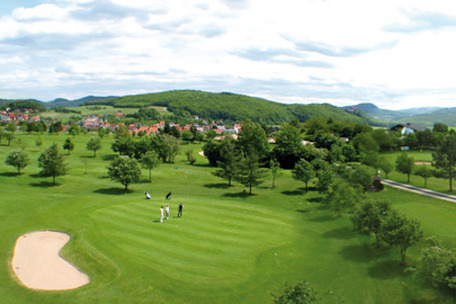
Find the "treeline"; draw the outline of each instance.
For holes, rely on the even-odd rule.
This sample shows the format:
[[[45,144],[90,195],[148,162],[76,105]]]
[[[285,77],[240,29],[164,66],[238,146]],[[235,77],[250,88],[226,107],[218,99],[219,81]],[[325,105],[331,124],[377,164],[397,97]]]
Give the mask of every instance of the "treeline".
[[[199,91],[183,90],[178,90],[151,94],[128,96],[102,101],[94,101],[85,103],[85,105],[110,105],[116,107],[136,107],[159,106],[167,107],[168,111],[176,113],[177,111],[186,112],[192,115],[211,120],[227,120],[235,122],[240,122],[249,119],[256,123],[271,125],[276,125],[296,119],[303,121],[313,117],[336,118],[341,120],[345,120],[357,123],[368,123],[372,122],[364,117],[356,116],[338,108],[327,104],[320,105],[316,104],[308,105],[287,105],[274,102],[263,99],[230,93],[212,93]]]
[[[44,112],[46,109],[42,102],[41,102],[34,100],[0,100],[0,110],[3,110],[10,109],[10,111],[19,110],[29,109],[38,110],[42,112]]]

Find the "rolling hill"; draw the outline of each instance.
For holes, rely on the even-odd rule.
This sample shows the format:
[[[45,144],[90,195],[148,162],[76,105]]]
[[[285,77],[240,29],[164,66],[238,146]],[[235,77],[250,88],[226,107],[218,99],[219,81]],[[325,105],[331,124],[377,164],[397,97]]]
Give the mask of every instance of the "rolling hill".
[[[422,124],[428,127],[432,127],[436,123],[443,123],[451,127],[456,127],[456,107],[450,108],[431,107],[415,108],[400,110],[397,111],[381,109],[370,103],[363,103],[358,105],[343,107],[341,108],[348,111],[361,111],[374,119],[394,123],[411,123]]]
[[[98,101],[90,101],[85,103],[85,105],[110,105],[116,107],[136,107],[159,106],[167,107],[169,111],[173,112],[178,111],[185,111],[193,115],[210,119],[216,120],[220,119],[240,122],[246,119],[250,119],[255,122],[269,124],[280,124],[284,122],[288,122],[295,118],[301,121],[316,117],[332,118],[340,120],[350,121],[356,123],[371,124],[375,121],[367,117],[362,117],[339,108],[328,104],[315,104],[303,105],[297,104],[287,105],[259,98],[225,92],[219,93],[213,93],[200,91],[186,90],[179,90],[148,94],[127,96]]]

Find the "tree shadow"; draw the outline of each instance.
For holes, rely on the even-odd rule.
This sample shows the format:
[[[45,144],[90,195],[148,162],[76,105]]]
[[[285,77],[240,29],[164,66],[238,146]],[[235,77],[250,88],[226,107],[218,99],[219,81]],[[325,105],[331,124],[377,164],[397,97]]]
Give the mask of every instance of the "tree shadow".
[[[239,198],[243,198],[245,199],[252,196],[255,196],[255,194],[250,195],[248,194],[250,193],[242,191],[244,192],[232,193],[226,193],[222,195],[225,197]]]
[[[309,221],[314,222],[323,222],[330,221],[334,220],[334,217],[332,215],[328,214],[325,214],[309,219]]]
[[[114,159],[117,155],[113,154],[108,154],[110,155],[105,155],[101,157],[102,159],[102,160],[106,161],[110,161]]]
[[[3,172],[5,173],[0,173],[0,176],[7,177],[15,177],[21,175],[22,175],[22,173],[20,174],[16,172]]]
[[[385,280],[403,276],[405,275],[403,270],[403,266],[400,265],[400,261],[398,260],[391,260],[387,261],[382,261],[376,264],[375,266],[368,268],[368,273],[372,278],[376,278]]]
[[[135,191],[129,190],[125,190],[124,188],[112,187],[110,188],[102,188],[92,191],[95,193],[113,195],[122,195],[134,192]]]
[[[80,158],[83,159],[94,159],[93,155],[88,156],[90,155],[81,155]]]
[[[211,184],[205,184],[204,187],[209,188],[226,189],[232,188],[226,183],[213,183]]]
[[[333,238],[337,239],[346,240],[353,238],[355,234],[354,232],[349,230],[346,228],[337,228],[326,232],[322,234],[322,237],[327,238]]]
[[[294,196],[303,195],[307,193],[306,191],[298,190],[294,190],[290,191],[282,191],[281,193],[285,195],[292,196]]]
[[[378,247],[374,244],[370,245],[351,245],[343,247],[340,251],[341,256],[346,260],[349,260],[355,262],[367,262],[378,259],[384,256],[389,249],[385,247]],[[397,260],[397,266],[399,263]]]
[[[297,209],[296,212],[301,213],[303,213],[304,214],[309,212],[309,208],[305,209]]]
[[[33,187],[48,188],[56,186],[57,186],[61,185],[59,183],[53,184],[52,182],[46,181],[40,181],[42,182],[34,183],[29,184]]]
[[[313,197],[306,200],[310,203],[321,203],[323,199],[323,197]]]
[[[211,166],[209,163],[203,164],[199,163],[195,163],[192,165],[196,167],[209,168],[216,168],[215,166]]]
[[[43,178],[43,176],[39,174],[30,174],[29,176],[33,178]]]

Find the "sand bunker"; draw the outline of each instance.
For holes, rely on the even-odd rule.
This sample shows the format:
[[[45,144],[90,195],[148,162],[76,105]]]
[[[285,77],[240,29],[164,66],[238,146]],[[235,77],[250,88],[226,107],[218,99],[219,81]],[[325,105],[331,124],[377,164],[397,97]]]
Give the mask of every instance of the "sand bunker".
[[[12,269],[21,282],[27,287],[32,289],[49,290],[64,290],[77,288],[89,283],[89,277],[85,274],[81,272],[68,262],[59,256],[59,252],[69,240],[70,236],[64,233],[48,231],[38,231],[23,235],[17,239],[12,260]]]

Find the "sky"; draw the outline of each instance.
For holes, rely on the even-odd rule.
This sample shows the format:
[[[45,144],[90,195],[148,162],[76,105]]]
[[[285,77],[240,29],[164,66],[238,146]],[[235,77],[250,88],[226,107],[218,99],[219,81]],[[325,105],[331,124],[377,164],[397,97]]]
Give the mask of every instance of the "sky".
[[[6,0],[0,0],[0,99],[34,98],[47,102],[56,98],[78,99],[88,95],[103,96],[119,96],[185,89],[244,94],[284,103],[327,103],[337,106],[355,105],[359,103],[373,103],[381,108],[394,110],[429,106],[456,107],[456,42],[456,1],[442,0],[284,0],[278,1],[258,0]]]

